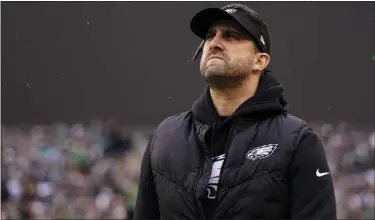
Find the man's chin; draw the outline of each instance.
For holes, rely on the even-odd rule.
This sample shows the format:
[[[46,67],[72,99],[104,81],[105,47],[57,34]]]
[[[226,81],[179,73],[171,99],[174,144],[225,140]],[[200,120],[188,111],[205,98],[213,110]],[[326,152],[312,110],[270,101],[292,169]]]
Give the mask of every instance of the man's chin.
[[[237,88],[241,87],[242,83],[245,78],[245,76],[241,76],[237,75],[237,76],[222,74],[217,74],[219,73],[213,74],[209,74],[209,73],[205,75],[204,78],[206,82],[211,88],[220,90],[223,89],[228,89]]]

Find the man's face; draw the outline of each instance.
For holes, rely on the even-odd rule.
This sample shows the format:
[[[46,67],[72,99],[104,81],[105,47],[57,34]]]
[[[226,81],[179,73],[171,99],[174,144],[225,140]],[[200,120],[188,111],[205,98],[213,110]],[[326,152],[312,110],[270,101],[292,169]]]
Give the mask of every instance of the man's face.
[[[212,25],[208,31],[206,37],[206,41],[204,45],[203,52],[200,64],[200,70],[202,75],[211,87],[219,89],[236,88],[241,86],[241,82],[252,74],[254,60],[256,53],[256,47],[249,34],[244,31],[238,24],[233,21],[221,21]]]

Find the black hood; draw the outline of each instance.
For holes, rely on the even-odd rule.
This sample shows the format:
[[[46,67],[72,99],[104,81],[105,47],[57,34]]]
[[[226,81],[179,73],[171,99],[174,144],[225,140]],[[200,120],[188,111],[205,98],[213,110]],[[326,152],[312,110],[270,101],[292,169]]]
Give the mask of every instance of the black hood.
[[[241,105],[228,119],[232,119],[237,117],[252,118],[260,118],[283,113],[287,112],[288,106],[287,102],[283,97],[283,85],[278,82],[271,74],[270,71],[265,71],[263,75],[260,80],[258,87],[254,96],[250,98]],[[209,86],[206,86],[202,94],[194,103],[192,107],[193,114],[195,119],[200,122],[204,124],[213,124],[220,119],[220,117],[215,108],[211,98]]]

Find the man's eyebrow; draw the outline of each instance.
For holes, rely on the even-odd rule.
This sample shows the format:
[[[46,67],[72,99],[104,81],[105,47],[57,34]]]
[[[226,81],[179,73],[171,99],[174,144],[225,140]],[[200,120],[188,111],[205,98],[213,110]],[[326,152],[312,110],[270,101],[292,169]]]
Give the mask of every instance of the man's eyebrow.
[[[210,27],[207,32],[212,32],[217,28],[214,28]]]
[[[244,33],[239,30],[235,28],[229,28],[224,31],[231,32],[239,34],[243,34]]]
[[[241,28],[239,28],[231,27],[226,30],[226,31],[234,33],[239,35],[244,38],[247,38],[251,40],[253,39],[251,35],[245,30]]]

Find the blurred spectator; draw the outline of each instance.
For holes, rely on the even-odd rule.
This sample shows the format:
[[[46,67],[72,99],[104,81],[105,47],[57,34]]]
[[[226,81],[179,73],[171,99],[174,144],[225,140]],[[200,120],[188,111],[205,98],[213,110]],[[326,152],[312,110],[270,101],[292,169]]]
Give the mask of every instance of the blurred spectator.
[[[105,156],[121,156],[125,153],[130,150],[130,146],[131,142],[130,132],[124,131],[126,130],[122,128],[119,123],[117,119],[111,118],[108,123],[107,134],[107,145],[105,148],[105,153],[104,151]]]
[[[61,122],[50,126],[38,125],[28,128],[2,126],[2,172],[1,197],[2,209],[1,213],[2,219],[57,219],[61,218],[66,219],[131,219],[137,193],[137,186],[143,152],[152,132],[130,132],[126,130],[115,120],[110,120],[107,124],[97,120],[86,125],[80,124],[68,125]],[[354,218],[359,219],[374,219],[374,208],[375,176],[374,163],[375,135],[374,130],[357,129],[347,123],[341,123],[336,126],[322,122],[311,123],[313,128],[320,136],[324,144],[334,183],[337,200],[338,219]]]

